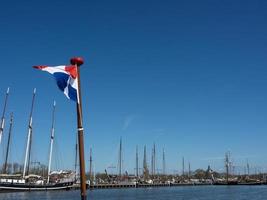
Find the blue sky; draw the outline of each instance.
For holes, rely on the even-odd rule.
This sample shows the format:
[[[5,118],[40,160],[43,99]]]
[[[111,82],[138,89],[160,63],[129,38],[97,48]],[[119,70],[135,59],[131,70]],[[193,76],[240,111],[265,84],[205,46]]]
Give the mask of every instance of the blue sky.
[[[147,144],[149,159],[153,143],[156,142],[158,168],[161,168],[162,147],[166,152],[167,169],[170,173],[181,170],[182,155],[191,163],[192,169],[206,168],[208,164],[218,170],[223,168],[223,155],[230,149],[236,166],[244,166],[247,158],[255,166],[265,170],[267,161],[266,151],[267,131],[267,27],[267,4],[264,0],[252,1],[213,0],[155,1],[144,0],[126,1],[117,0],[65,1],[24,1],[12,0],[2,2],[0,17],[1,82],[0,87],[1,96],[0,103],[2,109],[5,91],[8,86],[11,90],[7,113],[14,112],[14,135],[11,160],[22,162],[26,143],[27,125],[33,87],[37,87],[36,105],[34,109],[34,150],[33,159],[46,163],[48,156],[49,133],[51,124],[51,113],[53,100],[57,100],[56,123],[56,152],[54,168],[74,168],[74,151],[76,124],[76,114],[75,103],[68,101],[57,88],[53,79],[49,74],[32,69],[32,65],[60,65],[69,64],[69,59],[74,56],[82,56],[86,62],[81,69],[85,138],[86,163],[89,163],[89,148],[93,147],[95,171],[102,171],[109,166],[117,164],[119,137],[123,139],[125,170],[132,172],[134,167],[135,145],[139,146],[141,159],[143,146]],[[1,150],[3,156],[3,144]]]

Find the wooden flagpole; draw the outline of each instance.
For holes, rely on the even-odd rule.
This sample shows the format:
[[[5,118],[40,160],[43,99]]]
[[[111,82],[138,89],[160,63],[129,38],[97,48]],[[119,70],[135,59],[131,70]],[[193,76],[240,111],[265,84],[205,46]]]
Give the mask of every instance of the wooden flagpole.
[[[77,118],[78,138],[79,155],[80,171],[80,184],[81,196],[81,200],[85,200],[87,199],[86,188],[86,181],[85,170],[84,151],[84,144],[83,131],[82,112],[82,106],[81,91],[80,72],[80,67],[83,63],[83,59],[79,57],[75,57],[70,60],[71,64],[76,66],[77,68],[78,89],[78,93],[77,112]]]

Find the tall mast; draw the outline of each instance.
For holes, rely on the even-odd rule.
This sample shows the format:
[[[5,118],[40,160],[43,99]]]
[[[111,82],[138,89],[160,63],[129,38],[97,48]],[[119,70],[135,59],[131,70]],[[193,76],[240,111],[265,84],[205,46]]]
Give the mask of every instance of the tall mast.
[[[146,166],[147,168],[146,159],[146,146],[144,146],[144,150],[143,163],[143,171],[145,171]]]
[[[154,163],[154,149],[152,146],[152,150],[151,153],[152,151],[151,156],[151,174],[153,177],[154,173],[154,165],[153,167]]]
[[[119,153],[119,158],[118,162],[119,168],[119,178],[121,178],[122,174],[122,138],[120,138],[120,142]]]
[[[156,147],[154,142],[153,149],[153,170],[155,176],[156,174]]]
[[[92,171],[92,148],[90,148],[90,161],[89,159],[90,163],[90,164],[89,168],[90,167],[89,171],[89,175],[90,185],[92,185],[93,176]]]
[[[188,166],[188,178],[190,181],[191,173],[191,165],[189,161]]]
[[[80,71],[80,67],[83,63],[83,59],[79,57],[76,57],[71,59],[71,64],[76,66],[77,67],[77,71],[78,89],[78,101],[76,105],[77,111],[77,121],[78,137],[78,141],[79,145],[78,146],[79,150],[79,154],[80,172],[80,184],[81,200],[85,200],[87,199],[86,188],[86,183],[85,168],[84,149],[84,141],[83,130],[82,107],[81,90]]]
[[[250,173],[250,168],[249,163],[247,158],[247,174],[249,177]]]
[[[185,173],[185,169],[184,156],[182,159],[182,174],[184,177]]]
[[[229,174],[229,153],[228,151],[225,155],[225,160],[226,174],[226,180],[228,184]]]
[[[148,178],[148,172],[147,165],[146,150],[146,146],[144,146],[144,151],[143,166],[143,176],[145,180]]]
[[[7,172],[7,164],[9,152],[10,142],[11,135],[13,123],[13,113],[11,113],[10,120],[9,132],[8,137],[7,148],[6,153],[4,166],[3,173],[6,174]]]
[[[30,168],[31,163],[32,165],[31,161],[31,157],[32,147],[32,134],[31,132],[29,143],[29,150],[28,159],[27,163],[28,163],[26,170],[26,174],[29,174]]]
[[[155,142],[153,145],[152,152],[151,157],[152,155],[151,160],[151,174],[154,175],[156,174],[156,151]]]
[[[7,102],[9,93],[9,88],[7,88],[6,94],[5,98],[3,111],[1,119],[0,134],[0,145],[2,141],[3,129],[4,131],[5,118],[5,114]]]
[[[162,174],[165,175],[166,173],[166,168],[165,155],[165,151],[163,147],[163,168],[162,166],[163,170],[162,168]]]
[[[28,132],[27,145],[25,155],[24,167],[23,174],[23,178],[25,178],[26,172],[26,167],[28,172],[29,171],[30,161],[30,154],[31,146],[32,130],[32,118],[34,103],[36,92],[36,88],[34,88],[32,100],[30,115],[28,128]]]
[[[138,179],[139,173],[138,172],[139,168],[138,159],[138,146],[136,146],[136,176]]]
[[[52,125],[51,130],[50,145],[49,161],[48,168],[48,174],[47,183],[49,183],[50,179],[51,165],[52,155],[53,149],[53,145],[55,133],[55,127],[54,129],[55,121],[55,112],[56,102],[54,101],[52,113]]]

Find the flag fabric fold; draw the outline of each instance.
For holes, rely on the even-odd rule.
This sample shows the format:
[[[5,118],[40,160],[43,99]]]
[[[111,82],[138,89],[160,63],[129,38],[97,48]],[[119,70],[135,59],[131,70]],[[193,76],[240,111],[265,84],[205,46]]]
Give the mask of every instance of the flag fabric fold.
[[[34,68],[44,71],[45,71],[53,75],[56,81],[58,88],[62,91],[63,91],[67,98],[79,103],[78,94],[78,83],[77,68],[75,65],[71,65],[69,66],[56,66],[52,67],[48,66],[34,66]]]

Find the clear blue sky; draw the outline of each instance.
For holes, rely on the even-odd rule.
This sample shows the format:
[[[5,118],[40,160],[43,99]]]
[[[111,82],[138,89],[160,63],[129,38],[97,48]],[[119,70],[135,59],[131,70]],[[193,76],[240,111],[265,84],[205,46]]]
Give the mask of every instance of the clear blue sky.
[[[75,103],[68,101],[58,89],[50,74],[32,69],[32,65],[60,65],[69,64],[69,59],[74,56],[84,56],[85,63],[82,67],[82,84],[85,136],[85,147],[87,164],[89,159],[89,148],[93,147],[95,171],[102,171],[110,165],[117,165],[117,159],[120,135],[123,139],[124,157],[124,167],[132,173],[134,166],[135,146],[139,145],[140,152],[147,144],[149,159],[153,141],[157,144],[158,168],[161,168],[162,147],[165,148],[168,171],[181,170],[181,161],[183,155],[187,163],[190,159],[192,169],[206,168],[208,164],[219,170],[223,168],[223,157],[226,151],[230,150],[237,166],[245,165],[247,157],[253,166],[267,167],[267,161],[267,41],[267,2],[263,0],[203,0],[159,1],[139,0],[129,1],[115,0],[65,1],[61,0],[27,1],[10,0],[2,2],[0,17],[1,82],[0,87],[1,96],[0,101],[2,110],[5,90],[9,86],[11,90],[7,113],[14,112],[14,136],[12,148],[12,160],[22,163],[25,150],[28,118],[33,87],[37,87],[37,93],[33,124],[34,130],[33,159],[47,163],[51,118],[52,101],[57,100],[56,127],[56,155],[58,165],[68,168],[73,168],[76,121]]]

